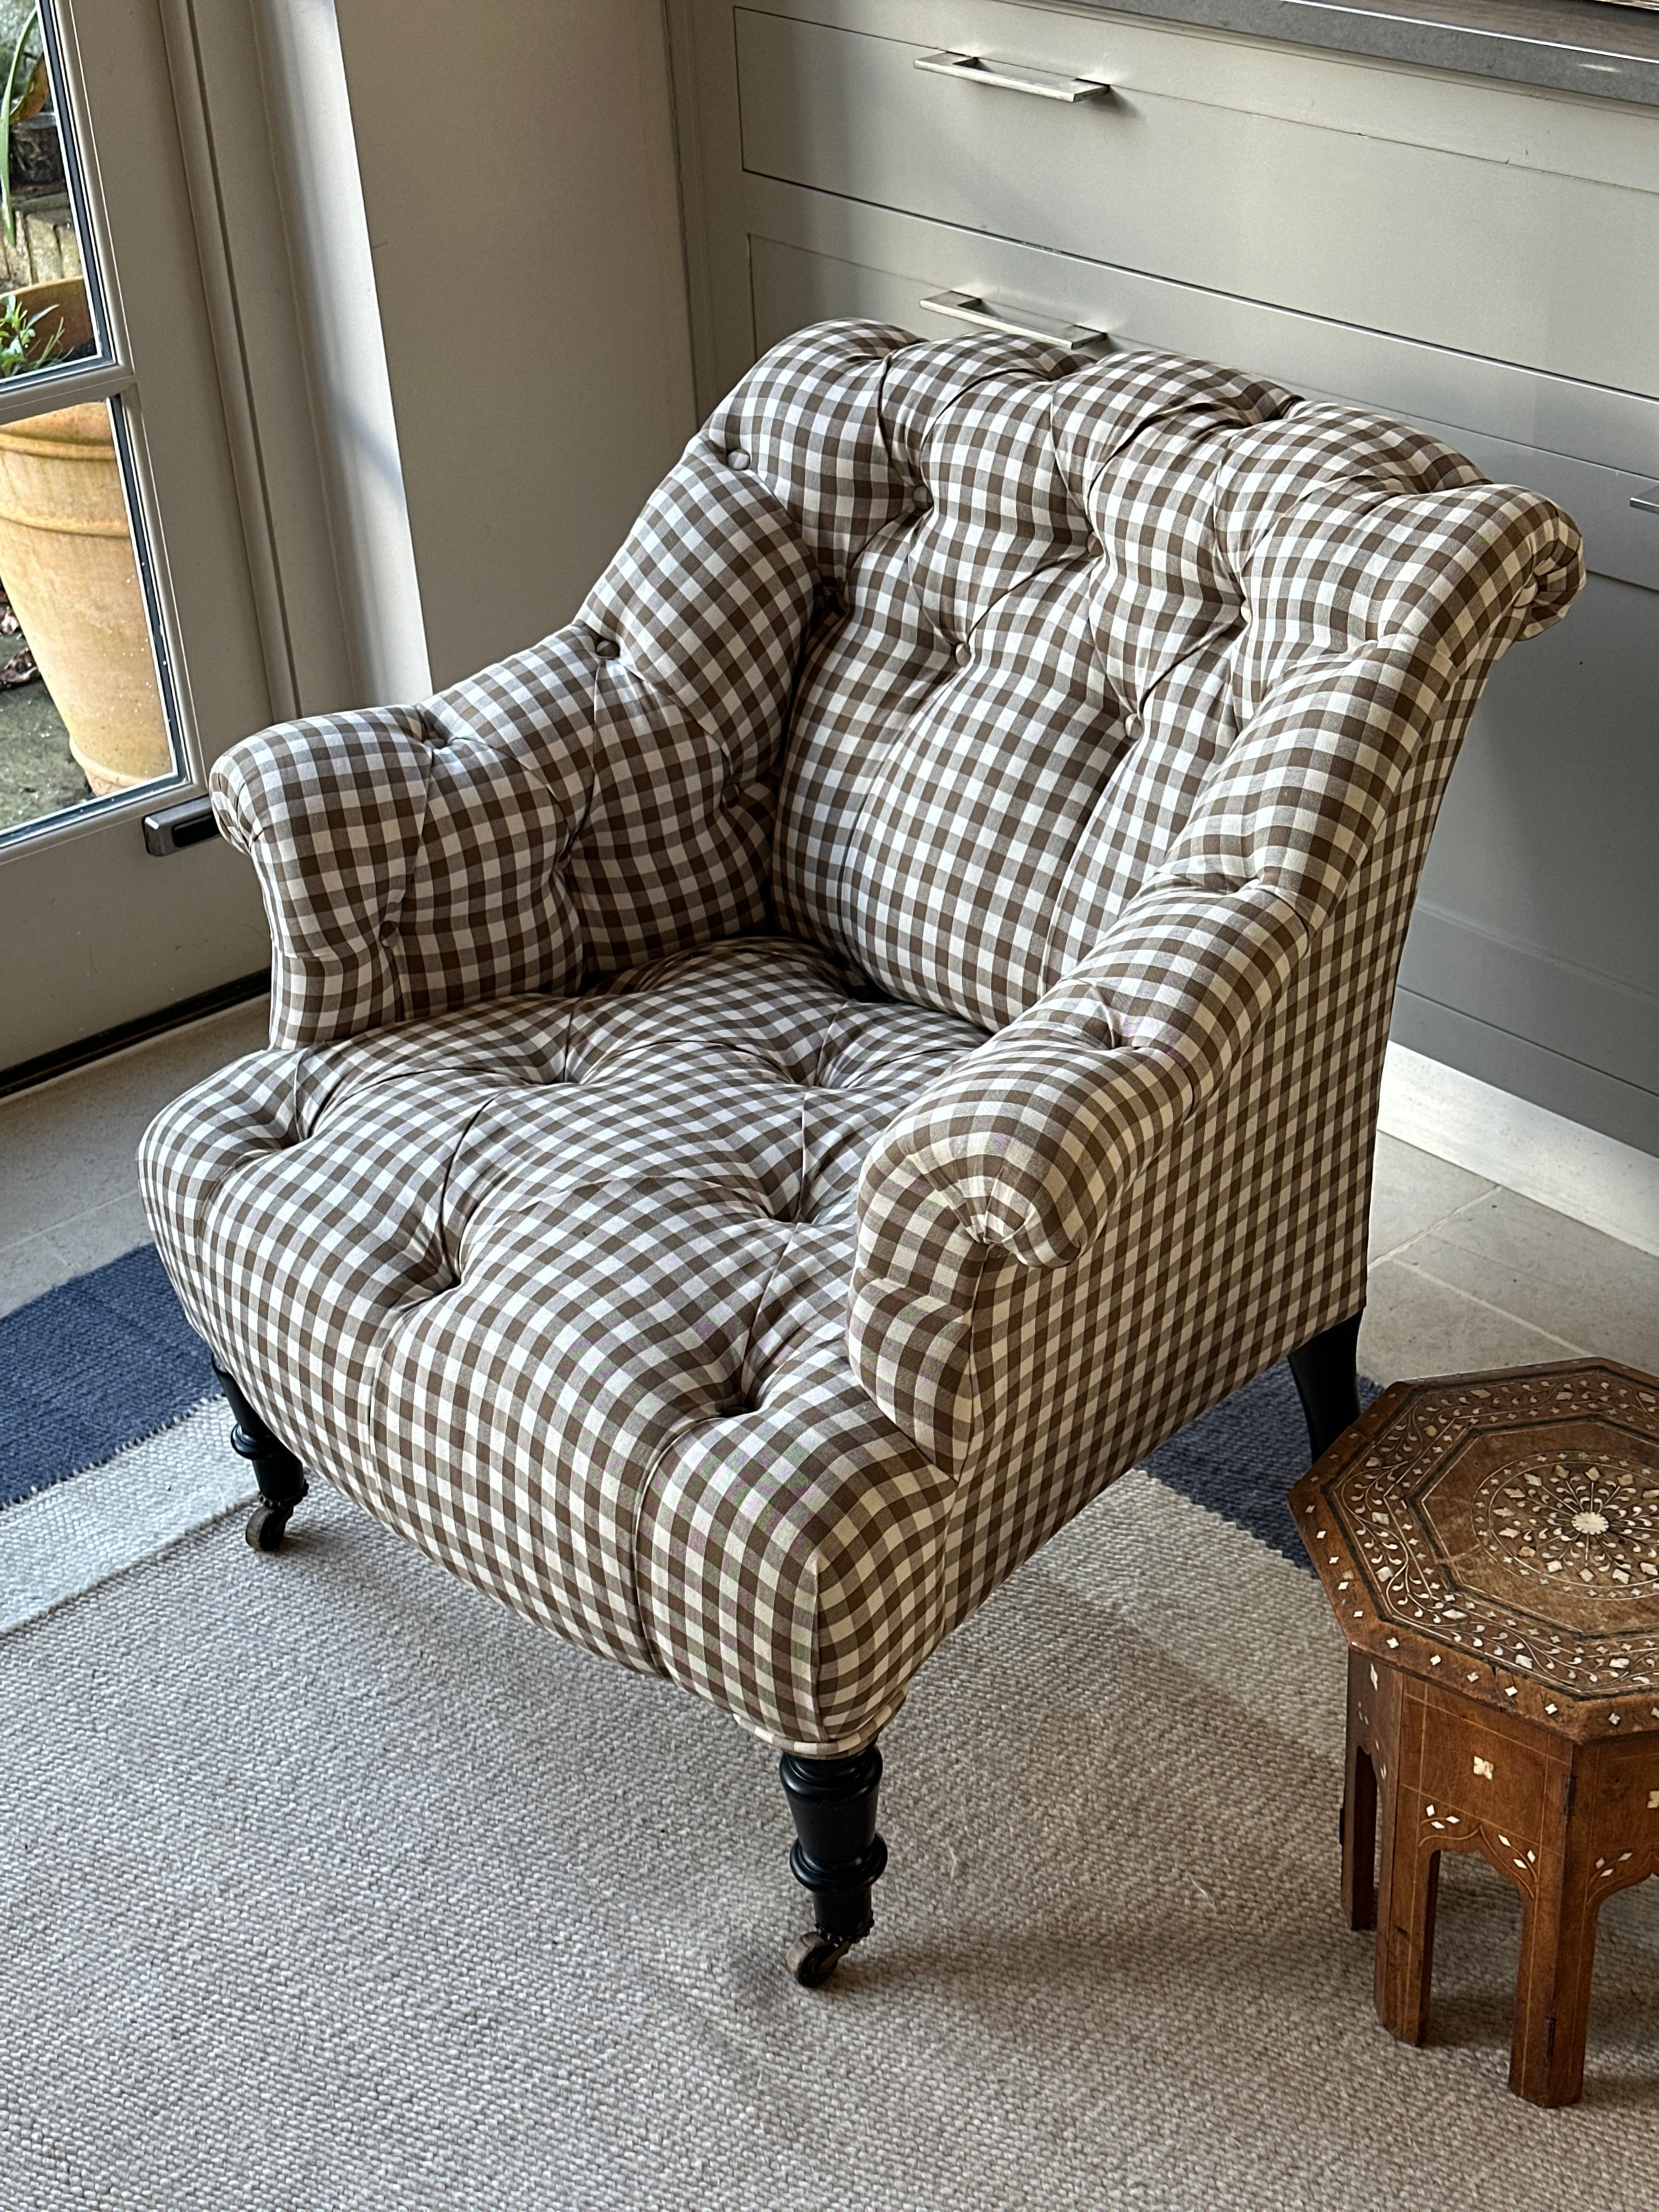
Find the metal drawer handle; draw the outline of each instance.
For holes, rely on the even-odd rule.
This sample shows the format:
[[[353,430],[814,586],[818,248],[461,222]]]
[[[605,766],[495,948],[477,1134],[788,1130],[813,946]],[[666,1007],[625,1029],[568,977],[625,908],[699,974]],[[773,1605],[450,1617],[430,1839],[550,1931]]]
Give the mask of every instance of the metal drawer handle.
[[[1111,88],[1109,83],[988,60],[978,56],[942,51],[919,56],[913,65],[921,71],[1000,87],[1050,100],[1073,104],[1109,94]]]
[[[1659,514],[1659,483],[1644,489],[1644,492],[1631,497],[1630,505],[1632,508],[1647,513]]]
[[[1070,348],[1087,343],[1110,343],[1109,334],[1103,330],[1052,319],[958,291],[949,290],[923,296],[919,304],[936,313],[1000,333],[1048,343],[1058,342]]]

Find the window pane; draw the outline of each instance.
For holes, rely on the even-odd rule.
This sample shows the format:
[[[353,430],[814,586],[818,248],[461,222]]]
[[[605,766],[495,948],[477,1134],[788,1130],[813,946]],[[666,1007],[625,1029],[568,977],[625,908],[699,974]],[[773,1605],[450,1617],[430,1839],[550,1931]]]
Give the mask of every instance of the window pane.
[[[70,185],[71,152],[60,126],[40,9],[33,0],[0,0],[0,377],[9,378],[96,356],[98,349]]]
[[[63,408],[0,426],[0,834],[63,810],[173,775],[173,760],[152,646],[148,601],[127,517],[113,401]]]

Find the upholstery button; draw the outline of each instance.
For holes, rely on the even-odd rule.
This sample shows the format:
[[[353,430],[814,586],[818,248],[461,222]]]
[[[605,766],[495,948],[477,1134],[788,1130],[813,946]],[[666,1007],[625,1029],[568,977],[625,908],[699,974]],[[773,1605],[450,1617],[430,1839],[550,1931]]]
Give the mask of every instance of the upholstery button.
[[[1145,726],[1144,720],[1139,714],[1132,714],[1126,718],[1124,726],[1127,736],[1133,740],[1138,740],[1144,732]]]
[[[604,635],[595,637],[593,647],[596,658],[604,661],[612,660],[619,657],[622,648],[617,641]]]
[[[726,452],[726,458],[727,465],[733,469],[740,471],[748,469],[750,465],[750,457],[747,451],[739,447]]]
[[[971,647],[963,641],[956,647],[954,656],[956,665],[965,666],[969,663],[972,658]]]
[[[1099,557],[1103,552],[1103,542],[1098,535],[1091,534],[1087,540],[1087,551],[1092,557]]]
[[[917,487],[912,495],[912,503],[918,511],[925,511],[931,508],[933,503],[931,493],[925,487]]]

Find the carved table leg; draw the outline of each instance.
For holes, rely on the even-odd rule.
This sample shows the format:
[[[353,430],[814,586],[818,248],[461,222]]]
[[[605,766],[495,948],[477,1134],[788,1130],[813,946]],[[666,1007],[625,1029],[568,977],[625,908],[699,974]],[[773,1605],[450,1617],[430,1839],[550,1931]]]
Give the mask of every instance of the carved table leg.
[[[1523,1916],[1509,2080],[1510,2089],[1528,2100],[1548,2107],[1577,2102],[1582,2094],[1588,2021],[1600,1897],[1585,1897],[1582,1879],[1565,1886],[1540,1884],[1539,1893],[1527,1903]]]
[[[1378,1887],[1375,1999],[1379,2017],[1392,2034],[1414,2045],[1425,2040],[1430,2003],[1440,1853],[1426,1847],[1421,1795],[1417,1786],[1425,1720],[1420,1701],[1392,1670],[1384,1668],[1376,1686],[1372,1736],[1382,1812],[1382,1847]]]
[[[1384,1863],[1381,1920],[1378,1929],[1375,1996],[1379,2018],[1392,2034],[1413,2045],[1421,2045],[1425,2039],[1431,1994],[1440,1851],[1419,1849],[1414,1838],[1401,1839],[1403,1848],[1397,1852],[1393,1848],[1395,1820],[1385,1820]]]
[[[1350,1928],[1367,1931],[1376,1925],[1376,1849],[1378,1785],[1372,1753],[1373,1694],[1369,1677],[1369,1662],[1362,1653],[1349,1653],[1347,1734],[1341,1828],[1342,1856],[1342,1905]]]
[[[1593,1859],[1601,1762],[1595,1751],[1580,1748],[1575,1765],[1559,1767],[1547,1783],[1540,1832],[1537,1878],[1524,1909],[1514,2014],[1509,2087],[1528,2100],[1550,2107],[1576,2102],[1582,2094],[1588,2020],[1599,1910],[1603,1896],[1632,1878],[1649,1862],[1626,1852],[1621,1863],[1613,1845]]]

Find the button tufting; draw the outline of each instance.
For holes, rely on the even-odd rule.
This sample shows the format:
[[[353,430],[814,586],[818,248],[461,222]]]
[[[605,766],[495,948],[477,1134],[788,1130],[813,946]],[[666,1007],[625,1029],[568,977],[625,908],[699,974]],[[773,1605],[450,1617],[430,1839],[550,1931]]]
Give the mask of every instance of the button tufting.
[[[957,666],[965,666],[969,663],[972,658],[971,647],[965,642],[958,644],[955,648],[954,658]]]
[[[1125,720],[1124,726],[1127,736],[1132,739],[1139,739],[1144,732],[1145,724],[1142,717],[1136,714],[1130,714]]]
[[[620,658],[622,648],[617,641],[607,636],[599,635],[595,637],[593,647],[596,658],[605,662]]]
[[[1103,553],[1103,545],[1099,535],[1091,534],[1087,542],[1087,550],[1091,556],[1098,557]]]
[[[747,470],[751,465],[750,457],[747,450],[735,447],[726,453],[726,461],[729,466],[737,471]]]
[[[932,494],[924,487],[917,487],[912,494],[912,504],[919,511],[926,511],[933,507],[933,502]]]

